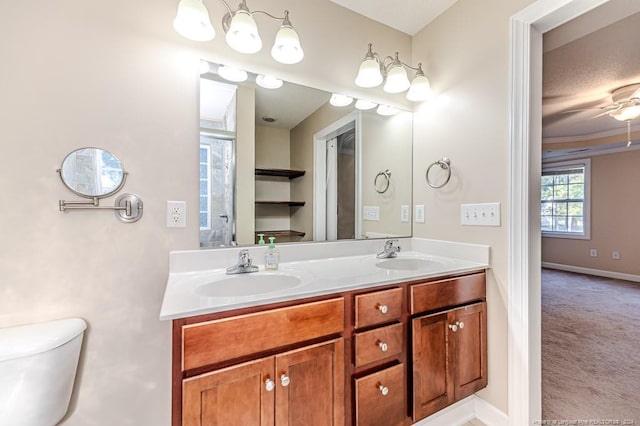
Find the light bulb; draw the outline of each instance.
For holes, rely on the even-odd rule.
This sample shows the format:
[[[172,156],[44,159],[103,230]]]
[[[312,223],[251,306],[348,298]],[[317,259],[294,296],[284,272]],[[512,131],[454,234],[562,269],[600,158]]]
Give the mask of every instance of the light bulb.
[[[243,70],[233,67],[227,65],[223,65],[218,68],[218,74],[226,80],[234,82],[242,82],[247,80],[248,76],[247,72]]]
[[[266,75],[261,75],[256,76],[256,83],[261,87],[268,89],[275,89],[279,88],[283,86],[283,80],[277,78],[272,76]]]
[[[402,65],[393,65],[390,69],[387,75],[385,84],[383,90],[388,93],[399,93],[409,88],[410,84],[406,71]]]
[[[273,58],[277,61],[284,64],[294,64],[299,62],[303,59],[304,55],[298,36],[294,29],[288,25],[282,25],[276,36],[271,52]]]
[[[173,22],[174,28],[179,34],[188,39],[196,41],[205,41],[212,40],[215,36],[215,31],[210,22],[208,11],[201,0],[181,0],[178,7],[177,15]]]
[[[631,106],[623,107],[616,110],[610,112],[609,115],[615,119],[621,121],[627,121],[635,119],[640,117],[640,105],[633,105]]]
[[[333,93],[330,99],[330,104],[334,106],[341,107],[347,106],[351,104],[353,102],[353,98],[344,95]]]
[[[377,60],[372,57],[367,57],[361,64],[359,68],[358,74],[355,80],[355,84],[360,87],[369,88],[375,87],[382,83],[383,77],[380,71],[380,66]]]
[[[424,74],[418,74],[413,80],[408,91],[406,96],[408,100],[416,102],[420,101],[424,101],[430,97],[431,93],[431,89],[429,81]]]
[[[251,14],[247,10],[240,9],[234,14],[225,38],[228,45],[233,49],[241,53],[251,54],[260,51],[262,47],[262,41],[259,35],[256,23]]]
[[[378,104],[372,101],[360,99],[356,101],[355,107],[360,110],[367,110],[375,108]]]

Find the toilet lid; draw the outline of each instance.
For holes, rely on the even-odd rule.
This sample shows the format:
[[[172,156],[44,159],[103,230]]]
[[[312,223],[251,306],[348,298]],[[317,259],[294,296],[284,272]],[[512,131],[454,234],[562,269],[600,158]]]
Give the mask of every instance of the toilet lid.
[[[50,350],[62,345],[68,342],[80,334],[86,329],[87,325],[85,321],[79,318],[70,318],[40,323],[16,326],[0,329],[0,361],[4,361],[16,358],[28,356]]]

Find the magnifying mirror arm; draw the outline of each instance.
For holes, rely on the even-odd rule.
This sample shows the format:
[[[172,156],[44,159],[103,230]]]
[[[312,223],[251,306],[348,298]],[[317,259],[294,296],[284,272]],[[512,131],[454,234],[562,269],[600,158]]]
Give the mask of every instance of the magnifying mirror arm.
[[[99,206],[99,197],[93,197],[91,201],[71,201],[59,200],[59,209],[62,211],[77,209],[87,209],[114,210],[117,218],[125,222],[134,222],[138,220],[142,217],[143,209],[143,202],[136,194],[121,194],[115,201],[115,206]]]

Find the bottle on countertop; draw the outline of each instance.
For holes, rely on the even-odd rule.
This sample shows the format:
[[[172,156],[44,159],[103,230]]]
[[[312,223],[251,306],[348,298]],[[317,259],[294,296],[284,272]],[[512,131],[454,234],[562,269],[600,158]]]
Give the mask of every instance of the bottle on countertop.
[[[275,237],[268,237],[269,241],[269,245],[265,257],[264,262],[265,266],[265,270],[277,270],[279,265],[279,253],[275,246]]]
[[[260,234],[257,234],[259,238],[257,245],[262,245],[266,244],[265,240],[264,239],[264,234],[262,233],[258,233]]]

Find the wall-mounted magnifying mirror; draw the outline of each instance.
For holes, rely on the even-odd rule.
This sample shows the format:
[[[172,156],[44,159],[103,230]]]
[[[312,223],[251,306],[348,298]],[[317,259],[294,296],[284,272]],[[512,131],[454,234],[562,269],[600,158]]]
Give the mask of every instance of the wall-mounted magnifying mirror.
[[[84,147],[71,152],[64,159],[61,166],[57,171],[64,185],[77,196],[91,199],[91,201],[71,201],[59,200],[59,207],[62,212],[72,209],[105,209],[114,210],[117,218],[125,222],[135,222],[141,218],[143,206],[142,200],[134,194],[123,194],[116,199],[114,206],[99,206],[99,200],[115,194],[124,186],[127,175],[121,161],[113,154],[108,151],[91,147]]]
[[[317,241],[411,236],[412,140],[413,113],[409,112],[377,108],[375,103],[361,101],[342,104],[329,92],[284,81],[269,85],[263,84],[266,77],[250,73],[241,73],[248,78],[241,82],[225,80],[218,64],[206,63],[200,79],[200,154],[199,161],[200,181],[200,247],[254,244],[260,235],[276,237],[278,242]],[[393,170],[393,178],[373,184],[374,178],[382,170]],[[387,187],[381,192],[377,186]]]

